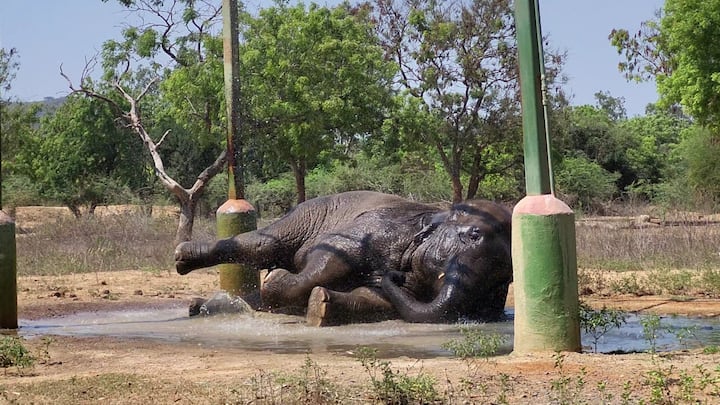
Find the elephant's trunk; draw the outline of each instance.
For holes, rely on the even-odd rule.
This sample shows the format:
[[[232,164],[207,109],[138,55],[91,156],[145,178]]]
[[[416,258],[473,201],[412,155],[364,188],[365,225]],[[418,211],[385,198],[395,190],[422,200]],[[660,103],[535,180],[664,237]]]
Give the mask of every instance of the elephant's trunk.
[[[408,322],[419,323],[434,323],[446,321],[454,321],[457,317],[457,307],[456,303],[458,294],[457,287],[452,283],[446,283],[431,302],[420,302],[410,297],[398,287],[388,279],[383,281],[383,287],[395,308],[403,319]]]

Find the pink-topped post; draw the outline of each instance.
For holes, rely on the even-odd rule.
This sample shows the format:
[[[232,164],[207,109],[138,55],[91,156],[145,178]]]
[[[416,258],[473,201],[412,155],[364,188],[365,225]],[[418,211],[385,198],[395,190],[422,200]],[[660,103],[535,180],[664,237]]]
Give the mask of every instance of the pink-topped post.
[[[553,195],[552,180],[548,150],[549,145],[542,91],[544,78],[542,47],[537,0],[515,0],[515,14],[519,60],[523,123],[525,171],[527,196],[516,205],[513,212],[512,247],[515,310],[514,353],[550,351],[581,351],[580,335],[574,213],[568,206]]]

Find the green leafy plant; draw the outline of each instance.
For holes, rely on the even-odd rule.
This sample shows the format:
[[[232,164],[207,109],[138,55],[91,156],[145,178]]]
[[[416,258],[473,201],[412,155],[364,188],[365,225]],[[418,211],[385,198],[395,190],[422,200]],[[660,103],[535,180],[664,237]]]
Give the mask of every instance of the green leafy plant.
[[[376,349],[365,347],[358,347],[356,357],[369,375],[377,399],[385,403],[397,404],[418,403],[429,403],[438,400],[438,393],[435,387],[435,380],[429,375],[422,373],[412,376],[392,370],[390,361],[378,360]]]
[[[671,398],[670,383],[670,379],[673,369],[672,364],[669,368],[665,369],[661,367],[655,367],[646,373],[646,383],[650,388],[650,394],[649,403],[654,404],[669,404],[674,403]]]
[[[276,380],[281,386],[293,390],[295,393],[294,397],[299,399],[301,403],[334,403],[338,396],[338,390],[334,385],[327,377],[328,373],[309,357],[308,356],[297,374],[279,375]]]
[[[464,359],[481,357],[486,360],[497,353],[501,345],[505,343],[505,337],[497,333],[489,333],[476,326],[461,326],[460,331],[463,338],[449,341],[442,344],[443,348],[451,351],[454,356]]]
[[[13,336],[2,336],[0,339],[0,367],[6,369],[10,367],[15,367],[21,374],[23,369],[33,367],[35,363],[35,359],[24,345],[21,339]]]
[[[553,402],[560,404],[573,404],[582,403],[579,399],[582,392],[585,386],[585,378],[586,372],[585,367],[581,368],[580,373],[574,378],[566,373],[564,365],[566,354],[557,351],[553,356],[554,362],[554,368],[559,372],[559,377],[551,381],[551,390],[554,394]]]
[[[593,351],[597,354],[597,347],[600,339],[612,329],[619,328],[626,322],[626,315],[622,311],[610,309],[604,307],[600,310],[596,310],[590,307],[586,303],[581,303],[579,308],[580,314],[580,326],[593,339]]]

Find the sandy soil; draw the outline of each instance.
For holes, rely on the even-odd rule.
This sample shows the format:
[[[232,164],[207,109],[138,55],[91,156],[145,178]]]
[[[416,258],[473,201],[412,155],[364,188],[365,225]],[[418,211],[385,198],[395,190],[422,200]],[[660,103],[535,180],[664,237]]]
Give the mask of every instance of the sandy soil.
[[[21,371],[10,368],[0,375],[0,403],[59,403],[65,401],[80,403],[291,403],[307,400],[309,394],[282,394],[290,386],[277,383],[273,373],[299,373],[310,358],[333,384],[342,387],[335,391],[343,395],[342,403],[376,403],[369,375],[354,356],[344,353],[282,354],[244,350],[240,347],[216,349],[180,343],[104,338],[55,337],[49,346],[41,339],[28,339],[27,344],[40,360],[34,368]],[[556,353],[524,355],[513,354],[485,360],[466,361],[445,357],[418,360],[407,357],[387,359],[399,375],[422,373],[433,375],[444,403],[558,403],[565,394],[574,403],[629,403],[648,402],[659,383],[652,383],[652,376],[666,371],[663,387],[656,394],[680,403],[683,396],[710,404],[720,399],[714,395],[720,385],[720,371],[716,371],[720,355],[695,350],[653,356],[643,353],[612,355],[566,353],[559,367]],[[20,319],[33,319],[59,316],[79,311],[94,311],[149,307],[163,303],[188,303],[195,296],[208,296],[217,289],[217,276],[211,269],[183,277],[170,272],[123,271],[52,277],[21,277],[18,281]],[[606,305],[635,310],[714,316],[720,313],[720,300],[702,300],[679,302],[663,297],[585,297],[586,301],[598,306]],[[694,385],[689,394],[682,394],[689,374]],[[700,382],[707,373],[713,381],[701,386]]]

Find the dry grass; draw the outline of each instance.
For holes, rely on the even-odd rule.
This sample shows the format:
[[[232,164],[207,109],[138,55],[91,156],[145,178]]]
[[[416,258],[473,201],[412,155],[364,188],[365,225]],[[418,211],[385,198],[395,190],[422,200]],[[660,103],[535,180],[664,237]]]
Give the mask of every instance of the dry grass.
[[[71,217],[59,216],[50,221],[34,226],[29,232],[19,234],[17,239],[18,275],[56,275],[117,270],[149,270],[154,271],[169,270],[173,268],[173,240],[178,220],[171,217],[152,217],[140,212],[132,212],[119,215],[98,215],[75,219]],[[208,239],[214,237],[213,222],[197,218],[194,231],[195,239]],[[23,231],[22,223],[18,228]]]
[[[678,269],[704,270],[709,269],[720,269],[720,225],[715,224],[703,225],[684,225],[644,227],[639,228],[633,227],[587,226],[581,224],[576,227],[578,259],[578,267],[623,271],[631,270],[636,271]]]

